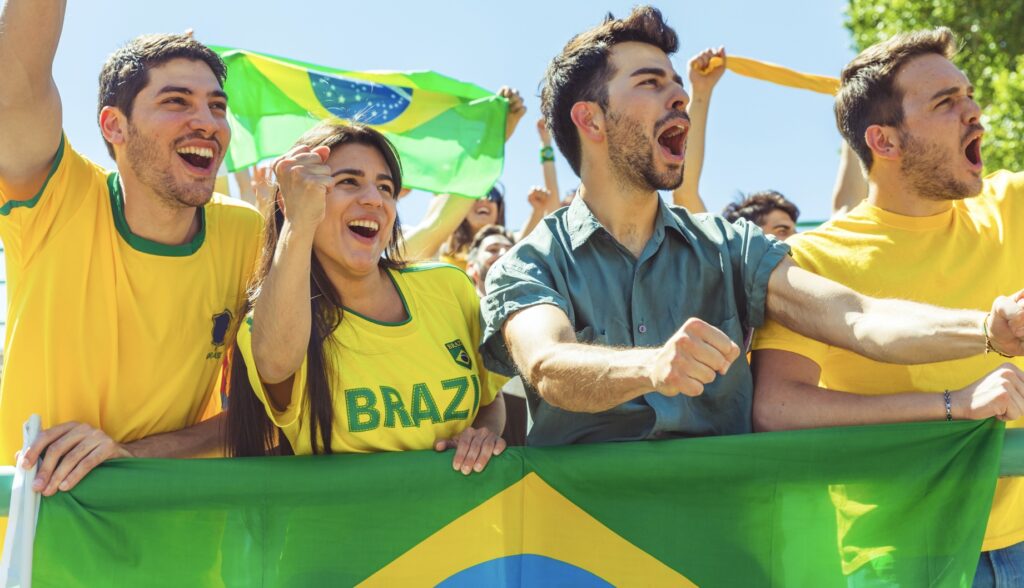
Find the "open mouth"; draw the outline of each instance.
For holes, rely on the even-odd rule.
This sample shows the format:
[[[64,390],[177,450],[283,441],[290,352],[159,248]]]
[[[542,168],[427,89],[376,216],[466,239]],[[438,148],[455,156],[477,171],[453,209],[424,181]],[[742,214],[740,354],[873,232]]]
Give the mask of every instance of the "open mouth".
[[[979,136],[970,141],[967,145],[964,152],[967,159],[972,166],[978,168],[982,167],[982,158],[980,149],[981,141],[981,137]]]
[[[366,239],[371,239],[375,238],[379,231],[379,225],[377,222],[369,220],[356,220],[348,223],[348,229],[357,235]]]
[[[669,127],[659,135],[657,141],[662,147],[664,152],[672,158],[677,159],[683,158],[685,148],[687,133],[687,127],[680,123]]]
[[[176,151],[180,158],[191,167],[206,172],[211,170],[214,160],[214,150],[206,147],[187,146],[178,148]]]
[[[489,215],[490,213],[490,208],[485,206],[482,206],[475,209],[474,213],[478,215]]]

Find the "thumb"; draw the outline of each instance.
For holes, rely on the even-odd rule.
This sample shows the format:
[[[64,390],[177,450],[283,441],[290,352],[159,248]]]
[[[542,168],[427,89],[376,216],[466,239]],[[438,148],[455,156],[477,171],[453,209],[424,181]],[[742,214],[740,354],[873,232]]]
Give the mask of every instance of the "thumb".
[[[435,442],[434,447],[435,451],[439,452],[443,452],[450,448],[457,446],[457,441],[449,439],[450,440],[439,440]]]
[[[320,156],[322,162],[326,162],[329,156],[331,151],[329,147],[325,146],[320,146],[313,149],[312,152]]]

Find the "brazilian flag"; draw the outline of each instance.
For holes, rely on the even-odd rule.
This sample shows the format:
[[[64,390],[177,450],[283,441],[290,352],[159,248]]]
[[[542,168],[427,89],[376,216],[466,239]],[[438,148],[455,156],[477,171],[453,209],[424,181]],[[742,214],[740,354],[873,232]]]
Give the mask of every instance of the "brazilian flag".
[[[213,47],[229,67],[225,90],[229,96],[228,120],[233,135],[225,161],[229,171],[236,171],[287,152],[298,137],[320,120],[334,118],[365,123],[381,131],[396,147],[403,163],[404,183],[411,188],[473,196],[485,195],[501,174],[504,155],[504,135],[508,101],[473,84],[461,82],[434,72],[359,72],[342,70],[240,49]]]
[[[115,586],[609,586],[970,586],[977,561],[997,477],[1004,427],[993,421],[926,423],[539,449],[511,448],[480,473],[465,477],[450,468],[451,453],[413,452],[388,454],[207,460],[117,460],[99,468],[72,491],[42,500],[35,545],[34,586]]]

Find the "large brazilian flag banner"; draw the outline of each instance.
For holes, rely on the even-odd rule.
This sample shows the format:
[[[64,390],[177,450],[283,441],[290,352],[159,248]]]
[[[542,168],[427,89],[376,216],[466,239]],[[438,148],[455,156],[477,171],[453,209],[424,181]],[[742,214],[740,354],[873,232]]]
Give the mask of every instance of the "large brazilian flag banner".
[[[233,135],[225,161],[229,171],[239,170],[288,151],[298,137],[320,120],[334,118],[365,123],[381,131],[396,146],[403,164],[404,183],[411,188],[473,196],[485,195],[501,174],[503,164],[505,123],[508,101],[473,84],[461,82],[433,72],[360,72],[341,70],[235,48],[213,47],[229,67],[225,90],[229,96],[228,120]]]
[[[35,545],[34,586],[475,586],[837,586],[970,586],[994,490],[1004,429],[997,421],[986,421],[844,428],[726,437],[537,449],[511,448],[480,473],[465,477],[451,469],[451,455],[426,452],[221,460],[122,460],[102,466],[71,492],[43,500]]]

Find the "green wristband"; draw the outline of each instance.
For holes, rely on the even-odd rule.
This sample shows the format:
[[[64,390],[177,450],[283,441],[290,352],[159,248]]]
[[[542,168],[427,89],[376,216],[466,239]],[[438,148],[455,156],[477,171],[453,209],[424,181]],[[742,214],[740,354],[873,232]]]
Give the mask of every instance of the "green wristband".
[[[550,162],[554,162],[554,149],[550,146],[543,146],[540,151],[540,157],[541,163]]]

